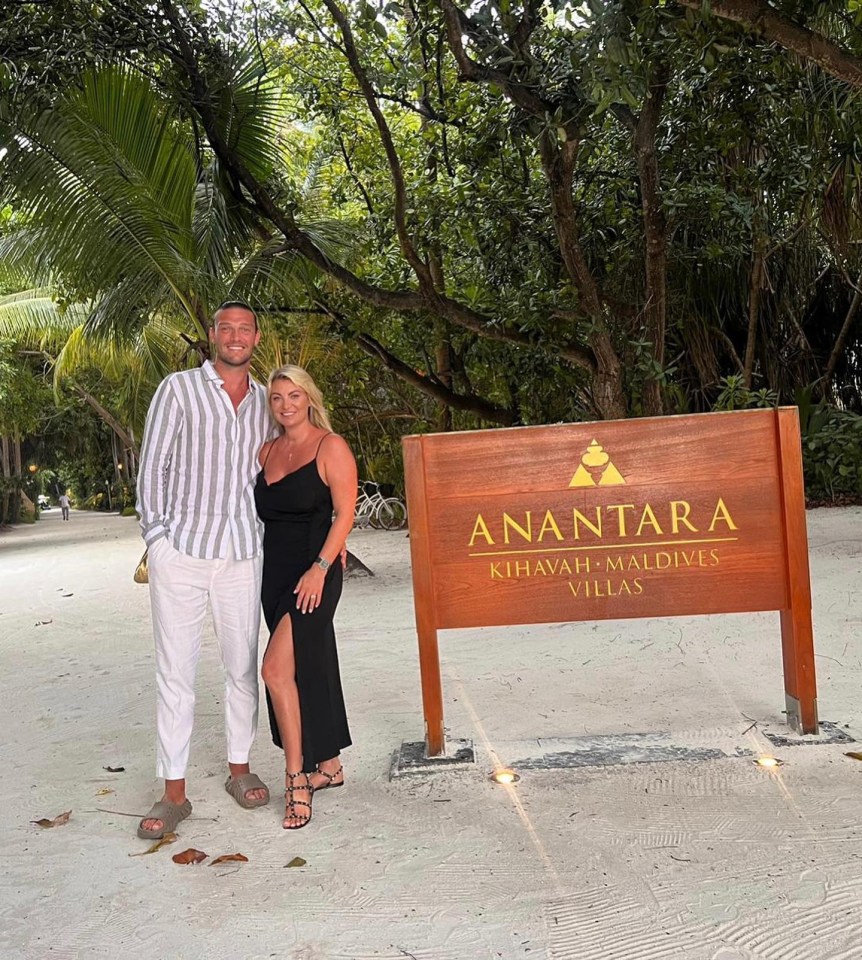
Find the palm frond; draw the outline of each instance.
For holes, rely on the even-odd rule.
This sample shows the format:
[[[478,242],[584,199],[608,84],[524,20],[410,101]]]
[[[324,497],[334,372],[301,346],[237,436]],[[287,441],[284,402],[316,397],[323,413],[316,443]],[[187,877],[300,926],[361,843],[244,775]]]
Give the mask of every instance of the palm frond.
[[[72,331],[87,319],[92,308],[92,304],[72,304],[59,308],[48,291],[42,287],[0,296],[0,337],[11,341],[22,347],[45,351],[53,355],[62,348]]]
[[[140,283],[164,281],[181,303],[194,249],[192,222],[196,169],[188,137],[147,80],[129,68],[110,67],[83,76],[81,88],[60,97],[53,110],[21,114],[3,162],[0,201],[10,201],[29,225],[23,232],[14,232],[0,243],[0,255],[28,265],[41,277],[58,275],[71,278],[92,296],[123,280]]]

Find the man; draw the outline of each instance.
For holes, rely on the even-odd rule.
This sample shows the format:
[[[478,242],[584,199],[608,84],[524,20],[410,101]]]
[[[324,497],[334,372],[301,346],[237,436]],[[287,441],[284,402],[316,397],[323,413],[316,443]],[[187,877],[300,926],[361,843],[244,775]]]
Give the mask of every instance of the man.
[[[59,496],[59,504],[61,508],[62,520],[67,521],[69,520],[70,503],[70,499],[65,492]]]
[[[255,314],[248,305],[234,301],[222,304],[215,312],[209,335],[215,358],[198,369],[171,374],[159,385],[149,409],[142,444],[137,493],[142,532],[148,547],[149,580],[156,659],[157,703],[157,775],[165,780],[164,794],[138,826],[138,836],[157,840],[192,812],[185,785],[195,701],[194,682],[204,620],[209,601],[225,673],[225,706],[229,777],[224,787],[242,808],[252,808],[268,803],[269,789],[249,769],[249,751],[256,732],[258,709],[258,639],[260,611],[261,542],[253,495],[258,451],[273,431],[265,388],[249,377],[250,361],[260,337]]]

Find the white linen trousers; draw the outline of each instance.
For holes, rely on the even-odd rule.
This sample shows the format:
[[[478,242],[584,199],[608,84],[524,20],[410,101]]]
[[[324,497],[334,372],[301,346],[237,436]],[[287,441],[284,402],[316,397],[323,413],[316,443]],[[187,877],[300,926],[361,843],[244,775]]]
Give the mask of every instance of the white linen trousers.
[[[195,707],[195,679],[205,616],[209,602],[225,675],[225,722],[228,763],[246,764],[257,727],[259,693],[258,686],[258,639],[260,620],[261,555],[250,559],[236,559],[232,551],[227,559],[199,559],[180,552],[163,536],[149,546],[148,564],[156,665],[157,705],[157,776],[166,779],[184,779],[188,762]]]

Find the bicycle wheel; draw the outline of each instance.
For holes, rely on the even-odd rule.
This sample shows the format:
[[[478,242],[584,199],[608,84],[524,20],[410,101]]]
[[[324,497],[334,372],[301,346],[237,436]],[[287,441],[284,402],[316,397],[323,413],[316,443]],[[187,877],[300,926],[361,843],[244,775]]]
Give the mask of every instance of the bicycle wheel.
[[[381,527],[386,530],[394,530],[403,528],[406,522],[406,507],[403,502],[396,498],[390,498],[383,501],[379,506],[377,512],[377,518]]]

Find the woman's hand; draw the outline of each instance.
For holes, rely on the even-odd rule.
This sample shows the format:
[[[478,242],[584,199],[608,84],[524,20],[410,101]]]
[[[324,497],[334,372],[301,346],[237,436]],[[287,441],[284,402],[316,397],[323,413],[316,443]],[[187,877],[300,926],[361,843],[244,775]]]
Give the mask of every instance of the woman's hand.
[[[300,578],[294,591],[297,596],[296,607],[303,613],[308,613],[314,610],[321,602],[326,574],[316,562]]]

